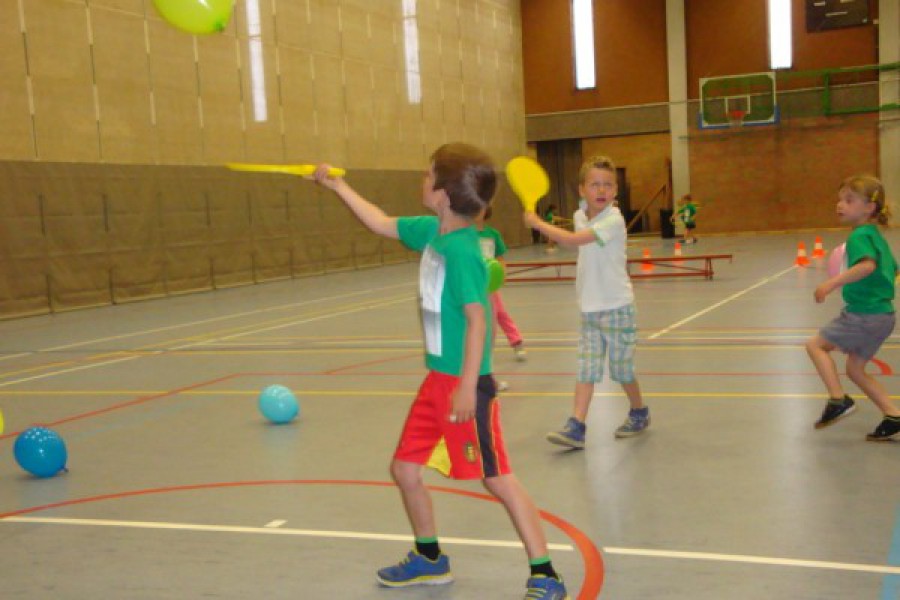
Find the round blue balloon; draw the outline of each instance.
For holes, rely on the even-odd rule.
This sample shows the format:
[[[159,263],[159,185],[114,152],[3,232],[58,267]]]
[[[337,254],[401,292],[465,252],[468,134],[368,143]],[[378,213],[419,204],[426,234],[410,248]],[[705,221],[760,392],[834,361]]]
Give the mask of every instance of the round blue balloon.
[[[297,400],[291,390],[284,386],[275,384],[268,386],[260,393],[258,403],[259,409],[266,418],[276,424],[280,424],[289,422],[297,416],[299,412],[299,405]]]
[[[26,471],[38,477],[44,478],[53,476],[65,469],[67,458],[67,451],[64,441],[55,431],[42,427],[32,427],[20,433],[14,444],[14,453],[16,461]]]

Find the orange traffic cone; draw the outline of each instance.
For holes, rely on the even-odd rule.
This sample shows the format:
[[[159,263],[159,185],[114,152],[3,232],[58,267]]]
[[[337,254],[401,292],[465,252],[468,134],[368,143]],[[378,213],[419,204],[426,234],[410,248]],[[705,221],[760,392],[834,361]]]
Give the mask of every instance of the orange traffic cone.
[[[682,256],[682,248],[681,243],[676,241],[674,247],[674,256]]]
[[[641,270],[644,272],[651,272],[653,269],[653,264],[649,262],[641,262]],[[643,248],[643,258],[650,258],[651,256],[649,248]]]
[[[823,247],[822,240],[820,236],[816,236],[815,240],[814,249],[811,256],[814,258],[825,258],[825,251]]]
[[[808,257],[807,257],[805,245],[803,242],[799,242],[798,245],[797,256],[795,262],[797,266],[807,266],[811,263]]]

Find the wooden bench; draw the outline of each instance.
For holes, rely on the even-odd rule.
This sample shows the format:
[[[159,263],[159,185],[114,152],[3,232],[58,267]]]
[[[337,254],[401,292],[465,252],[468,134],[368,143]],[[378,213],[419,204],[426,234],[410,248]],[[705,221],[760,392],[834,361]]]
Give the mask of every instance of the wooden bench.
[[[710,281],[714,277],[713,261],[726,259],[731,263],[733,254],[706,254],[702,255],[691,255],[660,257],[643,257],[626,259],[629,276],[633,279],[641,279],[675,277],[702,277]],[[564,267],[574,267],[577,263],[571,259],[564,261],[511,261],[506,263],[506,282],[527,282],[568,281],[576,279],[574,275],[564,274]],[[548,268],[556,270],[554,276],[533,276],[524,274]],[[636,272],[632,269],[632,265],[641,265],[640,271]]]

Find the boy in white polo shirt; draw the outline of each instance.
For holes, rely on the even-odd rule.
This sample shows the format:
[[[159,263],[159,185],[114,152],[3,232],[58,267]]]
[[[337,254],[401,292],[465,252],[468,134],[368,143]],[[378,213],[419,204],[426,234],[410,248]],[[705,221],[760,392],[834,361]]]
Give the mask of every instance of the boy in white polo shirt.
[[[596,382],[602,381],[604,364],[609,356],[609,370],[611,379],[620,383],[630,403],[628,418],[615,432],[617,438],[630,437],[642,433],[650,424],[649,408],[644,405],[639,385],[634,373],[633,357],[637,338],[633,292],[626,264],[626,226],[620,211],[613,203],[617,194],[616,167],[608,157],[598,156],[586,160],[579,173],[579,190],[583,205],[574,215],[574,233],[552,225],[532,213],[525,213],[525,223],[559,244],[578,247],[576,291],[582,317],[578,358],[578,374],[576,383],[573,413],[562,430],[549,433],[547,438],[550,442],[572,448],[584,448],[587,415]]]

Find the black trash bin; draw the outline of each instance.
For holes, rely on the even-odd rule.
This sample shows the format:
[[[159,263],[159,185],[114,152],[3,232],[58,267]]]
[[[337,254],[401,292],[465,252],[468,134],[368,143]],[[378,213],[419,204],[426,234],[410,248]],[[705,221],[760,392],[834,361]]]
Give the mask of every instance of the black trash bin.
[[[670,209],[660,209],[661,237],[665,239],[674,238],[675,236],[675,227],[671,220],[674,211]]]

